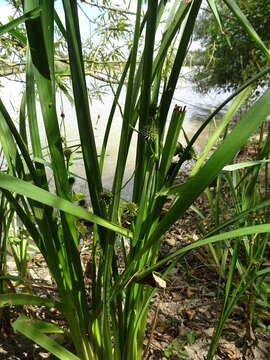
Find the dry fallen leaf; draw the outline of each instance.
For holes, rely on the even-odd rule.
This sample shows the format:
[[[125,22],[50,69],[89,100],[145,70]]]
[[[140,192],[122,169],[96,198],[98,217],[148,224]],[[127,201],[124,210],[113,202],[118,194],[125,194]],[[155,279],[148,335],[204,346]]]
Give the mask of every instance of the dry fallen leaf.
[[[148,285],[150,286],[159,288],[164,289],[166,288],[166,281],[160,277],[160,276],[155,273],[152,273],[142,279],[138,281],[135,281],[138,283]]]
[[[188,320],[192,320],[194,317],[196,313],[196,311],[194,310],[185,310],[184,309],[183,314]]]
[[[166,281],[162,279],[162,278],[154,273],[153,272],[153,276],[156,286],[159,288],[165,289],[166,287]]]

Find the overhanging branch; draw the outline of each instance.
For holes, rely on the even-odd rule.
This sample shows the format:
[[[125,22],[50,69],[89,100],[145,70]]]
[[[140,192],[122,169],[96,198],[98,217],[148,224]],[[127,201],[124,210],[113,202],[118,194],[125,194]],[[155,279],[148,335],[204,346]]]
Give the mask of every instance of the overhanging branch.
[[[112,7],[104,5],[98,4],[90,0],[82,0],[80,1],[89,5],[104,9],[117,12],[133,15],[136,15],[136,13],[131,11],[127,9],[123,9],[116,7]]]

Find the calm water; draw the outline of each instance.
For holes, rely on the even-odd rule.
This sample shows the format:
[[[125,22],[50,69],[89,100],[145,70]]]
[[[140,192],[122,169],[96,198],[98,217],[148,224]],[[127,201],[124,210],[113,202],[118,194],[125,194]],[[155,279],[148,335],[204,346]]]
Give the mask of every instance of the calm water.
[[[213,109],[221,103],[225,99],[227,95],[223,94],[218,94],[213,92],[207,95],[199,94],[193,91],[191,83],[183,80],[180,83],[178,90],[176,91],[172,105],[172,109],[175,104],[188,106],[184,124],[184,128],[189,137],[197,130],[201,123]],[[109,140],[108,148],[103,176],[103,180],[104,188],[110,189],[111,185],[117,158],[117,153],[121,123],[121,118],[119,110],[116,114]],[[98,151],[100,150],[108,116],[113,99],[111,95],[104,95],[102,101],[93,100],[90,105],[92,121],[94,125],[95,134]],[[2,100],[8,109],[13,118],[18,122],[18,112],[23,84],[3,79],[1,83],[0,94]],[[66,136],[70,145],[78,144],[78,133],[74,108],[65,97],[59,97],[57,98],[59,117],[63,109],[65,116],[65,123],[60,126]],[[132,175],[134,167],[136,139],[134,135],[131,146],[127,162],[127,167],[125,175],[125,180],[129,179]],[[196,146],[196,151],[200,152],[200,150],[204,145],[211,131],[206,129],[200,138]],[[84,170],[80,160],[74,160],[73,172],[84,177]],[[86,190],[85,182],[77,180],[75,186],[75,191],[82,191]],[[42,122],[40,120],[40,127],[43,145],[45,148],[46,144],[45,133]],[[132,183],[131,181],[123,191],[123,196],[128,198],[131,190]],[[120,104],[123,104],[124,99],[120,98]],[[38,109],[38,115],[41,119],[40,109]],[[184,140],[180,138],[180,141],[184,143]]]

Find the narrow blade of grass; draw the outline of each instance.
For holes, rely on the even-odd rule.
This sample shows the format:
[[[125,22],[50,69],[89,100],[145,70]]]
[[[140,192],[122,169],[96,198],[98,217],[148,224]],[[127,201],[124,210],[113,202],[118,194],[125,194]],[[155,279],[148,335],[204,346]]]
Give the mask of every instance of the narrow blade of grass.
[[[49,308],[56,308],[61,311],[62,307],[63,306],[59,302],[36,296],[27,294],[17,294],[11,293],[13,294],[0,294],[0,307],[7,306],[27,305],[40,306],[45,306]]]
[[[29,338],[42,347],[62,360],[79,360],[79,357],[78,357],[69,351],[59,344],[54,340],[40,331],[38,326],[36,326],[35,322],[23,316],[21,316],[12,324],[13,328],[24,335]]]
[[[4,25],[0,26],[0,35],[1,35],[12,30],[18,26],[19,25],[25,22],[26,20],[30,19],[34,19],[38,17],[40,15],[41,9],[40,7],[37,7],[32,10],[27,12],[23,15],[15,19]]]
[[[116,232],[120,234],[129,237],[133,237],[130,231],[112,223],[89,212],[85,210],[81,207],[72,203],[49,192],[29,183],[6,174],[0,174],[0,187],[12,192],[15,192],[19,194],[27,197],[36,201],[44,204],[58,209],[62,211],[97,224],[101,226]]]

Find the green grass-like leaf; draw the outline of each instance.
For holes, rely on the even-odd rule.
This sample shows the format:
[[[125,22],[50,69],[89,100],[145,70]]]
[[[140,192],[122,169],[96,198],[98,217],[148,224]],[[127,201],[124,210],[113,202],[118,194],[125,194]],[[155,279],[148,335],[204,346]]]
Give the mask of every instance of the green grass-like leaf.
[[[112,223],[85,210],[79,206],[75,205],[72,203],[49,192],[27,182],[16,178],[10,175],[1,173],[0,176],[0,187],[12,192],[15,192],[19,194],[46,205],[53,207],[70,214],[83,219],[90,221],[99,225],[106,228],[128,237],[133,237],[130,231]]]
[[[0,26],[0,35],[5,34],[3,33],[9,32],[15,28],[19,25],[23,23],[27,20],[30,19],[34,19],[39,16],[41,11],[40,7],[36,7],[36,8],[32,10],[27,12],[23,15],[15,19],[4,25]],[[21,36],[20,39],[21,40],[22,40]]]
[[[9,294],[0,294],[0,307],[15,305],[26,305],[41,306],[45,306],[51,308],[56,308],[61,311],[62,307],[63,306],[59,302],[36,296],[27,294],[17,294],[11,293]]]
[[[12,324],[13,328],[24,335],[29,338],[42,347],[62,360],[81,360],[77,356],[72,353],[59,344],[54,340],[40,331],[40,325],[29,319],[23,316],[21,316]]]

